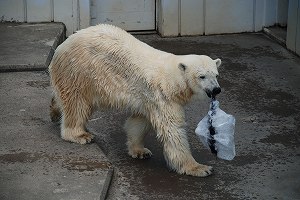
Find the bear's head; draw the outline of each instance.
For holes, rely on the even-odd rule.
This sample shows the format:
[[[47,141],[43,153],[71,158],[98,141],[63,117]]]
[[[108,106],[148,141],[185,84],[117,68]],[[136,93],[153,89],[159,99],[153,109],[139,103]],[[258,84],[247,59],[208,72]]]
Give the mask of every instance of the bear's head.
[[[218,68],[221,64],[221,59],[216,59],[214,60],[207,56],[203,55],[186,55],[181,57],[180,62],[178,66],[182,73],[188,85],[191,89],[195,95],[203,93],[203,91],[210,97],[214,97],[222,91],[219,85],[217,80],[218,76]]]

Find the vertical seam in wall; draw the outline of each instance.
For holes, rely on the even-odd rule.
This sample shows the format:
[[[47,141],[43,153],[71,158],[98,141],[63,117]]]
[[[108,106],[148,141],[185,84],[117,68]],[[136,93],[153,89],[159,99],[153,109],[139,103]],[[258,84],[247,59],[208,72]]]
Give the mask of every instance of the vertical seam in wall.
[[[253,0],[253,30],[255,33],[256,29],[256,0]]]
[[[79,1],[77,0],[72,0],[72,29],[73,29],[71,34],[75,33],[78,29],[79,31],[79,5],[78,7]]]
[[[278,20],[278,0],[276,0],[275,3],[276,4],[275,9],[275,20],[274,25],[276,25]]]
[[[154,0],[155,5],[154,10],[154,30],[155,30],[159,31],[158,30],[157,26],[158,28],[157,23],[157,0]],[[91,14],[90,15],[91,17]]]
[[[297,20],[299,19],[300,7],[300,1],[298,1],[297,4],[297,16],[296,21],[297,19],[296,27],[295,36],[294,41],[295,39],[295,50],[296,54],[298,49],[297,48],[297,35],[300,30],[298,30],[298,29],[300,25],[298,24],[300,24],[300,20]],[[300,52],[300,49],[299,50]]]
[[[95,7],[93,0],[89,0],[89,4],[90,14],[90,25],[93,25],[95,20],[94,21],[94,17],[95,17],[93,13],[94,13],[94,5]]]
[[[181,35],[181,0],[178,0],[178,35]]]
[[[203,35],[207,34],[206,33],[206,0],[203,0]]]
[[[80,20],[81,22],[80,17],[80,7],[79,0],[77,0],[77,27],[76,31],[79,30],[80,30]]]
[[[71,14],[72,19],[71,17],[72,21],[71,20],[72,24],[71,22],[72,25],[72,30],[70,34],[73,34],[74,32],[75,27],[74,18],[74,0],[71,0],[72,4],[72,16]]]
[[[263,7],[263,21],[262,28],[265,27],[266,23],[266,0],[264,0],[263,4],[264,2]]]
[[[54,22],[54,0],[50,0],[50,13],[51,11],[50,16],[51,14],[50,19],[51,17],[50,21],[53,22]]]
[[[23,6],[24,12],[24,22],[27,22],[27,0],[23,0],[23,2],[24,8]]]

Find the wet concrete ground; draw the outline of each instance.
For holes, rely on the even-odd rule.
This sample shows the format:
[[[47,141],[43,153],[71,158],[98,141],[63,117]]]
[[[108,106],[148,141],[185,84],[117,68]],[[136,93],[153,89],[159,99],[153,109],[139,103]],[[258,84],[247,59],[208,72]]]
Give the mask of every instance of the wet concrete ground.
[[[14,72],[10,73],[0,73],[0,200],[57,200],[82,199],[86,200],[103,199],[107,191],[107,182],[110,181],[112,172],[111,165],[104,153],[99,148],[97,144],[83,145],[67,142],[60,138],[60,125],[50,122],[49,109],[49,105],[51,98],[51,91],[49,77],[46,72]]]
[[[186,107],[186,120],[188,124],[188,135],[193,155],[198,162],[214,166],[214,174],[206,178],[200,178],[177,174],[168,170],[163,157],[161,145],[157,142],[154,131],[147,136],[146,146],[155,154],[148,160],[135,160],[127,155],[125,143],[126,137],[122,127],[129,113],[118,111],[108,111],[95,113],[89,124],[89,128],[97,135],[96,142],[105,153],[115,168],[115,173],[109,193],[108,199],[252,199],[300,199],[300,109],[300,58],[294,55],[262,34],[237,34],[229,35],[171,38],[161,38],[155,35],[141,35],[135,36],[158,49],[178,54],[205,54],[215,58],[220,57],[223,63],[219,71],[220,75],[219,82],[223,91],[218,97],[222,109],[236,117],[236,130],[235,141],[237,155],[233,161],[225,161],[216,159],[197,139],[194,133],[197,124],[204,116],[208,110],[209,100],[202,102],[196,102]]]

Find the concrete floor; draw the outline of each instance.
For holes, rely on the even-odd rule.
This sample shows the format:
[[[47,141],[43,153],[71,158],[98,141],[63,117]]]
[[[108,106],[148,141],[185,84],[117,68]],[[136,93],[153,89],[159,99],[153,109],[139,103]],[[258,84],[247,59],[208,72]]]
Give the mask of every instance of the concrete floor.
[[[203,54],[222,59],[219,82],[223,91],[218,97],[222,109],[236,117],[236,130],[235,141],[237,155],[233,161],[218,160],[198,141],[194,132],[197,124],[208,111],[209,101],[195,102],[186,107],[189,140],[194,157],[197,161],[214,167],[214,174],[206,179],[177,174],[168,170],[162,152],[161,144],[157,142],[154,131],[147,136],[146,146],[155,154],[148,160],[134,160],[127,155],[125,143],[126,138],[122,126],[129,113],[118,111],[95,112],[89,123],[89,129],[96,134],[96,144],[81,146],[63,141],[59,138],[59,126],[55,126],[49,121],[48,108],[51,94],[48,76],[43,72],[1,73],[0,79],[1,99],[0,137],[1,163],[0,199],[86,199],[99,197],[100,188],[96,183],[104,182],[96,175],[100,169],[82,171],[82,165],[90,170],[89,161],[94,159],[98,162],[112,163],[115,172],[108,194],[108,200],[122,199],[141,199],[145,200],[160,199],[274,199],[300,199],[300,85],[300,58],[296,56],[262,34],[235,34],[211,36],[168,38],[161,38],[156,35],[137,35],[138,38],[159,49],[178,54]],[[40,69],[40,65],[22,65],[31,70]],[[68,174],[75,179],[65,180],[62,174]],[[12,64],[4,65],[4,70],[11,69]],[[78,186],[86,187],[93,191],[78,189]],[[50,49],[48,41],[40,43]],[[105,155],[97,149],[97,145],[104,151]],[[68,183],[69,190],[61,183]],[[5,44],[6,38],[2,38],[1,44]],[[42,59],[42,67],[47,59]],[[82,180],[88,181],[86,185]],[[63,152],[63,156],[58,156]]]
[[[168,170],[163,157],[161,146],[155,138],[155,133],[150,133],[147,137],[146,147],[153,151],[154,156],[148,160],[134,160],[127,155],[125,143],[126,138],[122,126],[129,113],[118,111],[96,112],[89,123],[89,127],[97,136],[96,141],[115,167],[115,173],[109,193],[108,199],[227,199],[300,199],[300,124],[300,59],[264,35],[260,34],[240,34],[196,37],[166,38],[161,38],[155,35],[141,35],[135,36],[158,49],[178,54],[205,54],[215,58],[221,58],[223,63],[220,69],[220,75],[219,82],[224,90],[218,97],[222,109],[236,117],[236,130],[235,141],[237,155],[233,161],[225,161],[216,159],[197,139],[194,133],[197,124],[208,111],[209,101],[196,102],[186,107],[189,140],[193,154],[197,161],[214,167],[214,174],[206,178],[200,178],[177,174]]]
[[[103,152],[99,148],[97,144],[83,145],[67,142],[60,138],[60,128],[59,124],[51,123],[49,113],[49,106],[51,98],[51,92],[49,78],[48,74],[44,72],[14,72],[10,73],[0,73],[0,162],[0,200],[56,200],[61,199],[65,200],[72,199],[92,200],[102,198],[106,195],[108,182],[111,178],[112,171],[110,163]]]

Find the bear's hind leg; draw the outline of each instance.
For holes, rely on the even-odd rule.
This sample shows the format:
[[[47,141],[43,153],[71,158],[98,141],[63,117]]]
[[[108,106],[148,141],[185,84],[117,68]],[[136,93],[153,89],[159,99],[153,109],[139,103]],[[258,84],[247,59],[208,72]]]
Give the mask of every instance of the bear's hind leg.
[[[59,122],[61,118],[61,110],[59,105],[58,104],[57,100],[55,96],[53,96],[51,101],[50,108],[50,117],[52,122]]]
[[[83,144],[89,143],[93,140],[93,136],[92,134],[87,132],[85,126],[89,117],[91,113],[91,108],[85,101],[80,99],[81,98],[76,98],[72,104],[69,99],[68,104],[63,106],[63,114],[61,128],[61,135],[62,139],[73,142]]]
[[[150,130],[151,129],[151,125],[150,123],[144,116],[140,115],[133,115],[129,118],[128,118],[124,126],[124,128],[127,134],[127,140],[128,154],[134,158],[144,159],[149,158],[153,155],[152,154],[150,150],[144,147],[144,139],[146,135]]]

